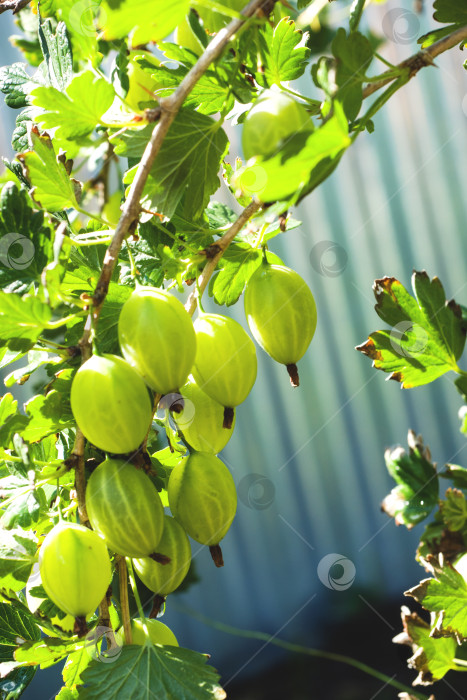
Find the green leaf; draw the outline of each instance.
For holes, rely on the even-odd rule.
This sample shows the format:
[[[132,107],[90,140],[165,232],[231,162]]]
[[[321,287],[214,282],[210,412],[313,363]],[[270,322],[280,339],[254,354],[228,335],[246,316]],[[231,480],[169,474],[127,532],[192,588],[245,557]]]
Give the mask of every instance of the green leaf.
[[[465,527],[467,520],[467,504],[465,496],[461,490],[449,488],[446,492],[445,496],[446,500],[440,503],[440,508],[442,517],[448,529],[453,532],[460,531]]]
[[[305,71],[311,50],[305,46],[308,35],[296,28],[295,22],[287,17],[283,17],[273,30],[268,24],[263,30],[265,34],[267,51],[264,57],[264,80],[261,84],[265,85],[278,84],[298,79]]]
[[[101,353],[119,353],[118,332],[118,320],[122,306],[131,294],[132,290],[128,287],[122,286],[112,282],[109,287],[109,291],[107,295],[101,311],[97,331],[96,343]],[[84,329],[84,319],[77,319],[76,323],[67,327],[66,339],[67,345],[77,345],[83,333]]]
[[[413,655],[408,661],[408,666],[420,672],[413,685],[421,685],[431,684],[443,678],[447,672],[454,667],[453,661],[455,657],[458,646],[455,640],[451,638],[432,638],[430,625],[415,613],[411,613],[409,609],[402,606],[402,619],[404,632],[394,638],[394,643],[405,644],[412,647]]]
[[[437,41],[452,33],[453,30],[457,28],[456,25],[449,25],[442,28],[435,30],[429,32],[420,37],[416,42],[421,45],[422,48],[427,48]]]
[[[16,607],[11,604],[0,603],[0,677],[0,697],[10,700],[18,699],[35,674],[35,668],[21,669],[15,668],[14,651],[18,645],[27,641],[35,641],[40,639],[41,634],[36,622],[31,614],[24,608]],[[11,672],[4,676],[4,670],[12,668]]]
[[[42,669],[47,668],[59,662],[69,654],[76,642],[72,642],[65,640],[52,637],[47,637],[41,640],[26,643],[17,648],[14,655],[15,660],[22,665],[37,665]]]
[[[44,110],[35,117],[35,121],[40,123],[44,128],[52,128],[57,127],[56,136],[63,139],[69,139],[90,134],[100,122],[104,113],[111,107],[115,94],[113,86],[103,78],[97,76],[91,71],[85,71],[75,76],[64,91],[53,87],[37,87],[31,91],[31,103]]]
[[[4,448],[9,448],[13,447],[13,441],[15,434],[19,433],[28,425],[29,420],[26,416],[19,413],[8,417],[0,427],[0,445]]]
[[[216,303],[222,305],[231,306],[237,302],[251,276],[261,264],[262,258],[262,254],[261,249],[254,248],[246,243],[235,243],[229,247],[220,262],[220,270],[211,279],[209,290],[209,295],[214,297]],[[273,254],[268,252],[267,257],[269,262],[281,264],[280,259]]]
[[[447,302],[442,284],[436,276],[431,281],[426,272],[413,272],[412,283],[416,298],[411,296],[399,281],[392,277],[387,277],[375,281],[373,288],[377,303],[375,308],[381,319],[393,327],[392,331],[378,331],[370,335],[367,342],[356,348],[373,360],[373,366],[385,372],[391,373],[389,378],[401,382],[403,388],[411,388],[429,383],[450,370],[457,371],[457,362],[463,351],[465,340],[460,307],[453,301]]]
[[[26,528],[31,528],[39,522],[44,512],[46,512],[48,507],[47,500],[43,488],[36,488],[31,484],[29,479],[19,475],[7,477],[0,479],[0,496],[6,500],[8,499],[8,505],[0,501],[0,508],[3,512],[1,519],[1,526],[5,529],[9,529],[17,527]]]
[[[118,39],[129,35],[133,46],[143,45],[152,41],[159,42],[168,36],[184,19],[189,10],[190,4],[189,0],[117,0],[103,0],[101,4],[101,10],[99,18],[99,22],[106,40]]]
[[[33,211],[30,205],[30,200],[25,190],[19,188],[13,182],[9,182],[2,189],[0,197],[0,285],[3,290],[24,293],[32,282],[39,282],[42,271],[53,255],[52,231],[42,211]]]
[[[44,16],[54,16],[64,21],[71,39],[74,54],[76,58],[90,59],[95,66],[99,61],[97,50],[97,33],[94,27],[94,22],[99,6],[99,2],[95,0],[61,0],[42,0],[40,5],[41,11]]]
[[[77,685],[81,685],[81,676],[84,671],[89,665],[95,653],[95,649],[90,649],[89,646],[85,646],[70,654],[63,669],[63,679],[68,689],[75,689]]]
[[[453,464],[446,464],[444,471],[440,473],[440,476],[449,479],[453,482],[454,486],[461,489],[467,489],[467,469],[461,466]]]
[[[5,657],[7,655],[13,658],[13,651],[18,645],[28,641],[36,641],[40,639],[41,635],[40,631],[34,618],[26,609],[12,606],[14,605],[0,602],[0,657],[2,661],[6,660]]]
[[[0,541],[0,587],[16,591],[23,589],[30,575],[36,554],[37,548],[37,539],[33,533],[19,528],[2,532],[2,537]]]
[[[51,21],[40,18],[39,25],[39,39],[45,62],[47,77],[50,85],[54,86],[59,90],[64,90],[73,77],[73,59],[71,45],[68,36],[66,27],[63,22],[59,22],[56,28],[56,32],[54,35]]]
[[[0,405],[0,426],[4,424],[8,418],[17,414],[18,401],[14,399],[13,395],[11,393],[7,393],[1,398]]]
[[[338,103],[334,103],[335,114],[321,127],[310,134],[306,133],[297,134],[288,141],[279,153],[265,160],[257,159],[256,163],[242,168],[236,173],[235,182],[238,188],[246,195],[255,195],[265,202],[271,202],[277,200],[284,200],[293,196],[292,201],[296,201],[300,197],[301,189],[307,185],[312,174],[322,161],[329,158],[333,159],[339,156],[351,143],[348,133],[347,121]]]
[[[343,106],[347,118],[351,121],[355,120],[361,108],[363,97],[363,83],[365,79],[365,73],[370,64],[373,57],[373,49],[368,39],[359,32],[353,32],[347,35],[345,29],[340,28],[337,33],[332,44],[332,50],[337,62],[336,80],[338,89],[335,95]]]
[[[444,23],[450,23],[462,25],[467,25],[467,8],[466,4],[457,0],[436,0],[433,4],[434,11],[434,19],[439,22]]]
[[[79,196],[79,189],[76,181],[71,180],[62,159],[56,156],[52,142],[48,134],[40,134],[37,126],[32,126],[27,130],[31,147],[30,151],[17,155],[18,160],[22,163],[25,174],[32,186],[31,195],[34,200],[40,207],[52,212],[78,206],[76,197]]]
[[[62,362],[61,358],[57,356],[53,357],[48,351],[33,350],[28,353],[28,360],[27,364],[16,369],[4,378],[5,387],[11,387],[16,383],[22,385],[29,379],[31,374],[42,367],[50,367],[58,364]]]
[[[438,502],[439,484],[435,466],[432,462],[430,453],[428,448],[424,446],[421,437],[417,437],[413,431],[409,431],[408,438],[409,454],[401,447],[386,450],[385,459],[387,469],[398,485],[383,501],[382,508],[390,517],[394,517],[397,525],[403,524],[409,529],[426,518]]]
[[[16,668],[16,662],[4,662],[0,664],[0,697],[5,698],[8,700],[18,700],[34,677],[36,672],[36,668],[32,667],[21,668],[23,667]],[[3,676],[2,667],[14,667],[6,676]]]
[[[15,151],[20,152],[27,150],[29,148],[28,129],[28,124],[32,123],[34,117],[37,112],[36,107],[28,107],[17,115],[16,122],[16,126],[12,134],[12,145]],[[21,168],[21,165],[17,164]]]
[[[221,700],[227,696],[218,683],[219,676],[215,670],[206,664],[206,656],[187,649],[170,647],[158,647],[149,645],[140,647],[133,645],[123,647],[120,656],[111,664],[103,664],[94,659],[82,675],[83,686],[79,693],[82,700],[113,700],[117,695],[134,700],[152,700],[155,696],[159,700],[169,700],[185,698],[192,700]]]
[[[210,228],[215,229],[228,228],[237,220],[237,214],[228,206],[220,202],[210,202],[205,212],[208,218]]]
[[[25,429],[21,431],[22,438],[29,442],[35,442],[51,434],[59,432],[67,428],[74,427],[75,423],[71,410],[69,402],[69,397],[57,391],[51,390],[46,396],[38,395],[25,404],[26,410],[31,419]]]
[[[454,637],[460,644],[467,636],[467,583],[462,576],[449,563],[442,567],[435,559],[433,558],[423,562],[425,567],[432,573],[435,578],[426,579],[404,594],[412,597],[430,612],[439,613],[434,630],[433,636],[440,637]]]
[[[42,85],[44,81],[39,78],[40,74],[38,71],[34,77],[29,76],[25,69],[27,64],[21,63],[14,63],[14,64],[0,68],[0,91],[6,95],[5,100],[5,104],[12,108],[22,108],[28,105],[28,96],[31,89],[34,85]]]
[[[168,133],[152,168],[142,196],[146,207],[163,214],[169,218],[174,214],[184,194],[188,194],[184,201],[183,216],[195,219],[202,215],[210,197],[219,187],[218,171],[228,142],[225,132],[214,120],[204,115],[183,109],[177,116]],[[136,172],[137,165],[125,175],[125,183],[131,183]]]
[[[21,339],[27,339],[31,341],[35,341],[43,330],[48,324],[51,318],[51,312],[49,307],[41,302],[37,297],[27,296],[21,297],[11,293],[0,291],[0,336],[2,340]]]

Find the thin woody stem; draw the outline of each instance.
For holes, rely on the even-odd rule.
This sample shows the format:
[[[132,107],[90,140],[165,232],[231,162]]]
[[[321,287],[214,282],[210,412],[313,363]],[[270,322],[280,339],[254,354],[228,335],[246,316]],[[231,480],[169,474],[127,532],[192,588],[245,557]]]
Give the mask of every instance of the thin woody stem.
[[[158,120],[140,162],[120,219],[104,259],[103,268],[93,296],[93,314],[96,321],[99,316],[101,308],[107,294],[110,282],[122,244],[128,234],[137,224],[140,212],[140,199],[154,161],[176,116],[185,100],[199,80],[210,66],[219,56],[230,40],[250,17],[254,16],[258,10],[271,5],[270,0],[252,0],[241,12],[243,19],[234,19],[213,38],[197,62],[188,73],[171,96],[161,100],[159,108],[155,116]]]
[[[386,77],[382,76],[381,80],[368,84],[363,91],[363,97],[366,98],[394,80],[406,71],[408,72],[408,80],[415,76],[422,68],[430,65],[434,65],[434,59],[438,56],[446,51],[467,40],[467,26],[458,29],[434,43],[429,47],[418,52],[403,61],[391,70],[392,75]]]
[[[200,299],[209,282],[212,275],[216,268],[219,261],[235,237],[254,214],[261,208],[262,204],[255,200],[248,205],[241,213],[237,219],[223,236],[210,247],[215,254],[209,258],[198,280],[196,288],[189,297],[185,305],[186,310],[192,316],[197,306],[197,300]]]

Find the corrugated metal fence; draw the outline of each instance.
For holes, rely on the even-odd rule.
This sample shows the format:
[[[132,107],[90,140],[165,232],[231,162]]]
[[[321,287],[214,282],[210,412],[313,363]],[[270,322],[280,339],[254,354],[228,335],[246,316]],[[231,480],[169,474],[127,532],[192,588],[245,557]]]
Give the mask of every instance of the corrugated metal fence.
[[[357,595],[364,588],[378,594],[392,595],[415,583],[419,568],[412,562],[417,535],[395,527],[378,507],[391,485],[383,463],[384,447],[405,441],[408,427],[423,434],[438,462],[466,460],[465,439],[459,434],[456,413],[461,401],[448,376],[433,385],[410,392],[371,369],[370,362],[352,349],[381,324],[373,309],[372,281],[386,274],[409,284],[412,269],[424,269],[442,279],[448,296],[467,302],[466,258],[467,254],[465,181],[467,142],[467,82],[461,55],[455,50],[437,60],[438,69],[425,69],[375,118],[376,133],[363,136],[344,158],[337,172],[294,213],[304,222],[301,228],[275,239],[271,248],[307,280],[315,296],[319,313],[318,328],[310,350],[300,364],[301,388],[292,391],[285,371],[259,350],[259,374],[255,390],[238,411],[236,433],[223,454],[242,492],[237,517],[224,545],[226,568],[216,571],[204,549],[197,556],[202,583],[173,601],[175,606],[186,605],[223,622],[268,632],[307,643],[319,643],[320,621],[337,607],[365,605]],[[169,606],[167,622],[172,624],[182,644],[213,653],[213,663],[223,669],[225,679],[269,659],[268,648],[249,661],[258,646],[211,630]],[[355,583],[343,592],[328,590],[318,578],[317,567],[323,556],[338,552],[355,565]],[[381,50],[390,61],[398,62],[416,49],[414,44],[396,37]],[[3,15],[0,30],[3,39],[0,51],[1,64],[12,60],[4,38],[8,32]],[[372,10],[376,27],[389,8],[398,8],[398,2]],[[4,140],[9,138],[7,111],[3,110]],[[232,313],[244,323],[241,304]]]

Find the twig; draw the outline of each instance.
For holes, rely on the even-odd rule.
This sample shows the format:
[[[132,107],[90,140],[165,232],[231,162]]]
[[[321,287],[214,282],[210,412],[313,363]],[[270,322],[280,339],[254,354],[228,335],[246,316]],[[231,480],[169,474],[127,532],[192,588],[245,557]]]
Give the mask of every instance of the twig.
[[[116,641],[110,618],[109,610],[111,589],[110,588],[106,595],[99,605],[99,615],[98,628],[104,628],[104,635],[107,641],[107,650],[118,649],[118,645]]]
[[[413,77],[424,67],[430,65],[434,65],[434,58],[457,45],[467,40],[467,26],[458,29],[433,44],[427,48],[420,51],[406,59],[395,67],[401,71],[408,70],[408,76],[410,80]],[[401,75],[396,73],[381,80],[367,85],[363,92],[363,98],[366,98],[394,80]],[[390,73],[394,73],[393,69]]]
[[[131,620],[129,610],[128,586],[127,567],[126,562],[124,557],[121,557],[117,563],[119,582],[120,604],[121,615],[124,630],[125,644],[132,644]]]
[[[78,513],[81,524],[90,527],[85,501],[85,492],[86,488],[84,455],[85,439],[81,430],[77,427],[76,437],[71,455],[67,462],[75,471],[75,488],[77,493],[78,509]]]
[[[0,14],[10,10],[15,14],[28,5],[32,0],[0,0]]]
[[[173,122],[184,101],[195,85],[212,63],[216,60],[232,37],[242,26],[246,20],[262,8],[271,4],[270,0],[252,0],[242,11],[242,16],[246,19],[238,20],[233,20],[213,38],[197,62],[185,77],[171,96],[160,100],[160,116],[145,150],[137,171],[112,240],[104,259],[103,268],[93,298],[93,310],[94,320],[98,319],[101,307],[105,299],[121,246],[132,226],[136,225],[140,211],[140,199],[152,165]]]
[[[197,305],[197,299],[201,297],[208,284],[211,277],[216,268],[219,261],[234,238],[253,215],[261,208],[262,204],[254,199],[241,213],[237,219],[223,236],[210,247],[216,251],[213,256],[209,258],[198,280],[197,289],[193,291],[186,302],[185,307],[189,314],[193,315]]]

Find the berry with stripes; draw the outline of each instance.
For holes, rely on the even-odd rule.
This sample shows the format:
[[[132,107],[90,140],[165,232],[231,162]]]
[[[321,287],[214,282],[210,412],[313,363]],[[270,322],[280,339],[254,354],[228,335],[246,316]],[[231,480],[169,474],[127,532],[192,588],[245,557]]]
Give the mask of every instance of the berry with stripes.
[[[315,332],[317,321],[317,311],[314,297],[308,286],[298,273],[284,266],[270,264],[265,261],[254,273],[247,284],[244,299],[245,312],[250,331],[258,343],[275,361],[286,365],[293,386],[299,386],[298,370],[296,364],[303,356],[310,344]]]
[[[62,521],[49,532],[40,548],[39,559],[39,567],[42,584],[49,598],[62,610],[75,618],[75,632],[80,635],[86,634],[86,616],[95,611],[105,595],[112,578],[110,559],[104,540],[95,532],[84,526],[74,523]]]
[[[243,402],[247,397],[255,383],[257,372],[257,361],[254,343],[239,323],[231,318],[216,314],[209,314],[202,312],[194,323],[197,342],[197,349],[195,361],[192,371],[193,376],[199,387],[213,399],[224,406],[224,428],[231,428],[234,416],[233,408]]]
[[[110,550],[123,556],[134,557],[144,557],[155,553],[162,536],[164,524],[164,515],[163,506],[157,490],[149,476],[129,463],[119,460],[107,459],[97,467],[89,479],[86,490],[86,503],[88,516],[93,529],[102,536]]]
[[[234,481],[228,469],[220,459],[209,453],[195,452],[181,462],[172,470],[167,487],[169,504],[174,517],[180,522],[188,535],[201,544],[209,546],[214,563],[218,566],[223,566],[222,552],[219,544],[229,530],[236,513],[237,497]]]
[[[123,356],[138,372],[151,388],[162,395],[177,392],[187,379],[196,354],[196,338],[191,318],[179,300],[165,290],[139,286],[125,303],[120,314],[118,325],[119,341]]]
[[[125,454],[135,451],[145,438],[152,421],[152,403],[145,383],[134,369],[120,357],[108,354],[102,356],[94,355],[81,366],[74,377],[71,390],[71,408],[78,425],[88,441],[100,449],[115,454]]]

